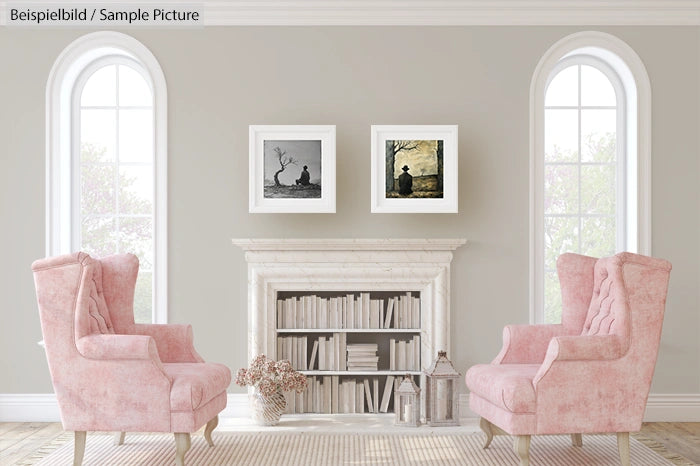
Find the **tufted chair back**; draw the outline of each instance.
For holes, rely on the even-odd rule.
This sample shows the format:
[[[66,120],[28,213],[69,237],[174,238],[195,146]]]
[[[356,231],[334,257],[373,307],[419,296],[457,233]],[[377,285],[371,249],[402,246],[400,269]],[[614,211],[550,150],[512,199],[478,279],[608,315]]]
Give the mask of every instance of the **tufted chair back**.
[[[109,310],[105,300],[103,285],[102,264],[98,261],[84,254],[79,253],[78,261],[83,265],[83,274],[80,278],[76,306],[75,322],[76,338],[94,334],[115,334]]]
[[[593,292],[581,335],[617,335],[625,338],[629,337],[629,316],[630,312],[626,289],[623,277],[622,263],[619,255],[600,259],[595,263],[594,272]]]

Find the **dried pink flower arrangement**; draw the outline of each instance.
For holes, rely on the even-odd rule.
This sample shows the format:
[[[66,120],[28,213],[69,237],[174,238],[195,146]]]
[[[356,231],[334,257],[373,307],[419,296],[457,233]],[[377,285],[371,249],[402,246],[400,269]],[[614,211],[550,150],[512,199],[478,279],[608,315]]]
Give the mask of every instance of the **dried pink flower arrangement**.
[[[277,362],[263,355],[259,355],[253,360],[248,369],[242,368],[238,370],[235,381],[240,386],[256,386],[263,396],[270,396],[279,390],[284,392],[294,390],[299,394],[306,388],[307,384],[306,376],[293,369],[289,360],[282,360]]]

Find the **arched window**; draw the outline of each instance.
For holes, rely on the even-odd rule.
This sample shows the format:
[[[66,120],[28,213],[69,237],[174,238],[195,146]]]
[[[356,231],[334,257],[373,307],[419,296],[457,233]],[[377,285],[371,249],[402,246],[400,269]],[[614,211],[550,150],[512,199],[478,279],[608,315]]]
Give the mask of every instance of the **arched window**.
[[[574,252],[599,257],[622,251],[649,253],[649,145],[648,130],[650,126],[650,95],[648,78],[640,59],[627,45],[610,35],[596,32],[585,32],[572,35],[555,44],[545,55],[536,69],[531,88],[532,145],[531,150],[531,211],[532,215],[531,282],[532,288],[531,319],[538,322],[559,323],[561,316],[561,295],[556,269],[556,260],[563,252]]]
[[[47,87],[47,251],[51,256],[81,249],[98,257],[115,253],[130,252],[138,255],[140,264],[135,297],[135,317],[138,322],[167,322],[166,262],[167,258],[166,217],[166,93],[164,76],[153,55],[141,44],[129,36],[110,31],[85,35],[68,46],[54,64]]]

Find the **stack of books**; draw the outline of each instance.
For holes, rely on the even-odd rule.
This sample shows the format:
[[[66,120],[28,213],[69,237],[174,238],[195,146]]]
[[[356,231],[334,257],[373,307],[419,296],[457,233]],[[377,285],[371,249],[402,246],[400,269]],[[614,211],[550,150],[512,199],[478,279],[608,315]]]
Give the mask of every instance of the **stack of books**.
[[[378,371],[378,361],[379,357],[377,356],[378,344],[374,343],[362,343],[358,344],[347,344],[347,371]]]

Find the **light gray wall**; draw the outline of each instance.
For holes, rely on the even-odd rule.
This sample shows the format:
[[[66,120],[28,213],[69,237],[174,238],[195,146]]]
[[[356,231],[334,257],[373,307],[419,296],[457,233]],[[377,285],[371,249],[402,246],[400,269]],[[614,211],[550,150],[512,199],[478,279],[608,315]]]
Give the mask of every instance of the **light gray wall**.
[[[542,54],[558,39],[583,28],[559,27],[340,27],[332,28],[241,27],[167,30],[127,30],[154,52],[167,78],[169,96],[169,226],[170,322],[193,323],[197,347],[206,359],[222,362],[234,369],[246,365],[247,271],[242,252],[230,244],[231,237],[467,237],[471,243],[455,252],[452,271],[452,361],[463,374],[471,364],[489,361],[499,351],[503,324],[528,322],[529,87],[532,74]],[[621,27],[596,29],[614,34],[636,49],[648,69],[653,93],[653,253],[674,262],[661,350],[653,388],[656,393],[700,393],[699,249],[698,84],[698,29],[690,27]],[[62,49],[86,30],[33,30],[0,28],[0,136],[1,148],[0,244],[4,247],[0,281],[0,393],[50,393],[48,369],[37,342],[41,338],[30,266],[32,260],[44,256],[45,135],[44,130],[45,83],[51,66]],[[337,124],[337,214],[248,214],[248,124]],[[459,124],[459,214],[370,214],[370,124]]]

